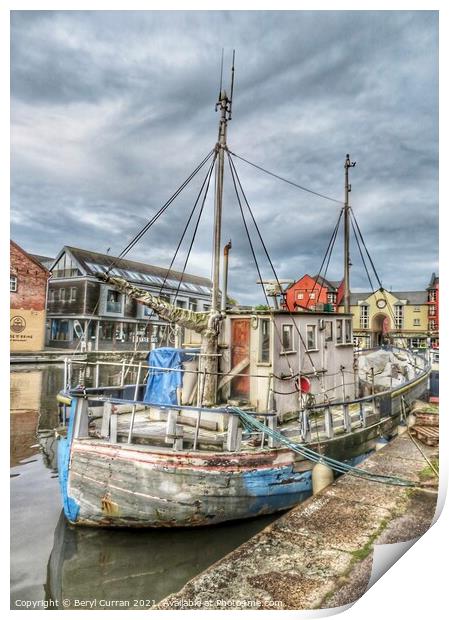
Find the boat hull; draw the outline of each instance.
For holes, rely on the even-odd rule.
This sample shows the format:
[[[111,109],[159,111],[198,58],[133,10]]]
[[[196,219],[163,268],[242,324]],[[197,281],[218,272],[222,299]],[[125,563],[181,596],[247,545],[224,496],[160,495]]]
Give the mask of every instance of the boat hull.
[[[287,448],[235,452],[171,451],[140,445],[116,443],[91,438],[73,439],[73,428],[77,401],[74,397],[67,438],[60,439],[58,449],[58,465],[64,512],[69,522],[79,525],[137,528],[197,527],[273,513],[291,508],[311,495],[312,491],[311,475],[313,463]],[[401,419],[401,404],[405,398],[408,403],[424,394],[427,388],[427,373],[409,384],[384,396],[383,417],[369,425],[318,443],[310,442],[309,447],[332,458],[354,464],[373,449],[380,436],[394,436]]]

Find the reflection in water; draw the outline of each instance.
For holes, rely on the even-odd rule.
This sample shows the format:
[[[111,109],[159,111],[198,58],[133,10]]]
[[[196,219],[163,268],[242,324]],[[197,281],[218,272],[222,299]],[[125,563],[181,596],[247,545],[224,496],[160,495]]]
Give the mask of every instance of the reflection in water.
[[[100,600],[129,601],[132,608],[134,599],[151,601],[145,607],[180,589],[187,581],[238,546],[273,520],[273,516],[256,519],[244,524],[235,522],[213,527],[190,530],[177,529],[149,530],[107,530],[69,526],[62,513],[55,531],[54,542],[48,565],[46,591],[47,600],[80,599],[97,601],[97,607],[101,608]]]
[[[64,598],[122,600],[133,603],[134,599],[158,601],[167,595],[178,590],[191,578],[231,551],[276,518],[272,516],[203,528],[183,530],[108,530],[89,528],[75,528],[68,525],[61,513],[56,467],[57,441],[52,430],[59,425],[59,414],[55,396],[63,383],[63,367],[58,365],[17,366],[11,370],[11,581],[12,607],[17,607],[16,600],[38,601]],[[89,377],[78,377],[78,381],[88,384]]]

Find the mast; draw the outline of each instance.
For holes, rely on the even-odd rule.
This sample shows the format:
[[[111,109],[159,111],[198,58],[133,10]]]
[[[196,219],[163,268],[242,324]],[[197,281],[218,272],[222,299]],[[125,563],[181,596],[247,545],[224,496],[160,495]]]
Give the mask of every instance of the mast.
[[[214,226],[213,261],[213,284],[211,306],[211,311],[216,312],[220,310],[219,296],[220,274],[221,244],[221,234],[223,193],[224,159],[225,151],[227,147],[227,121],[231,120],[232,102],[232,96],[234,77],[234,54],[233,57],[231,91],[231,95],[229,99],[225,90],[220,87],[219,99],[216,105],[216,110],[220,111],[218,138],[216,146],[217,158],[217,164],[215,173],[215,193]]]
[[[350,266],[350,249],[349,245],[350,237],[350,230],[349,193],[351,190],[351,186],[349,183],[349,168],[354,167],[357,162],[351,162],[349,154],[347,153],[344,168],[345,168],[345,191],[344,214],[344,313],[350,313],[350,276],[349,272]]]

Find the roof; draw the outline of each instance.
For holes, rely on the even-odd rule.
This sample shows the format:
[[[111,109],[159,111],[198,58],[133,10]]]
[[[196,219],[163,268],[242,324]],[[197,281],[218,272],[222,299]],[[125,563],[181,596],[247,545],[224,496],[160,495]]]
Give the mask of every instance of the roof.
[[[294,282],[289,284],[286,290],[290,289],[292,287],[303,278],[307,276],[316,282],[319,286],[326,287],[329,292],[337,292],[338,289],[341,283],[341,281],[328,280],[320,275],[309,276],[308,274],[304,274],[303,276]]]
[[[23,254],[31,261],[37,266],[43,270],[43,271],[47,272],[48,270],[35,256],[35,255],[30,254],[24,250],[24,249],[11,239],[10,240],[10,244],[12,245]]]
[[[210,279],[186,273],[184,275],[180,272],[165,268],[113,256],[70,246],[65,246],[54,260],[55,264],[64,251],[69,251],[81,267],[85,274],[95,276],[99,273],[103,273],[113,265],[109,273],[128,280],[148,285],[161,286],[167,276],[165,288],[177,287],[182,276],[182,288],[194,293],[210,294],[212,283]]]
[[[41,255],[35,254],[30,254],[31,257],[38,261],[42,265],[47,268],[51,267],[56,259],[53,257],[49,257]]]
[[[386,291],[395,297],[400,300],[404,300],[408,301],[412,305],[421,305],[427,303],[427,295],[426,291]],[[364,301],[374,293],[371,290],[370,292],[350,293],[350,305],[357,305],[359,301]]]
[[[433,272],[428,286],[427,289],[432,289],[436,288],[439,283],[439,276],[436,275],[435,272]]]

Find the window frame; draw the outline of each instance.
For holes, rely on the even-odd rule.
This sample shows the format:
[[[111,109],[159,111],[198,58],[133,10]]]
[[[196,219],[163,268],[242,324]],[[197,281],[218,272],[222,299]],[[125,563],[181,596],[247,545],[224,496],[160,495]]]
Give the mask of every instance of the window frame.
[[[18,278],[16,275],[10,274],[10,293],[12,292],[17,293],[18,291]],[[14,283],[14,288],[12,288],[12,284]]]
[[[271,361],[272,344],[271,331],[271,320],[267,318],[260,318],[259,321],[258,355],[257,356],[258,365],[270,365]],[[264,338],[267,338],[265,345],[268,344],[265,355],[264,352]],[[267,330],[265,334],[262,325],[267,325]],[[267,359],[263,358],[267,357]]]
[[[310,352],[311,351],[319,351],[318,344],[318,332],[317,325],[315,324],[306,324],[306,350]],[[309,328],[313,328],[314,340],[314,346],[312,347],[309,346]]]
[[[294,339],[293,324],[283,323],[281,325],[281,353],[284,354],[295,353],[296,351],[294,344]],[[285,332],[289,333],[290,344],[290,348],[285,348],[284,343],[284,334]]]

